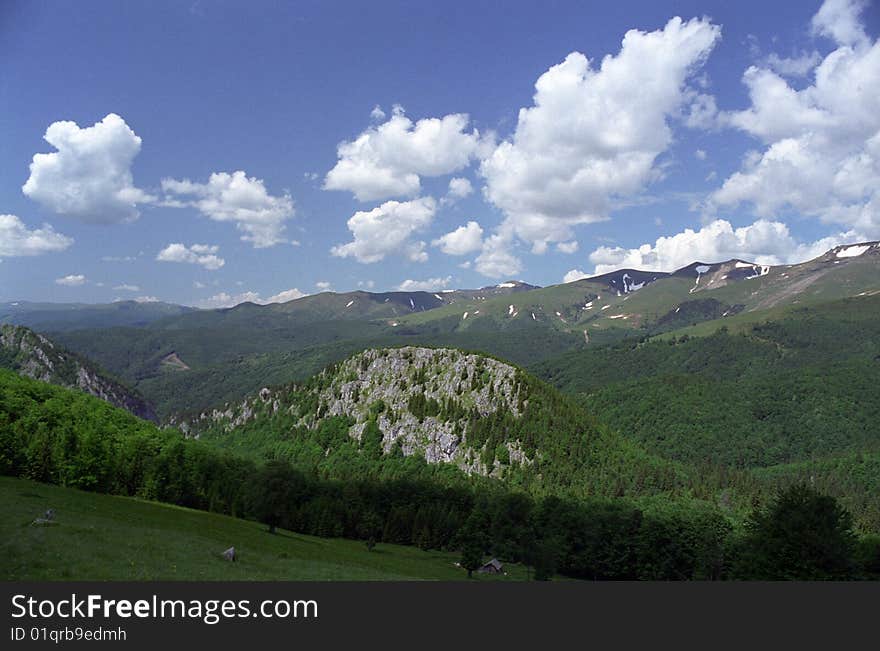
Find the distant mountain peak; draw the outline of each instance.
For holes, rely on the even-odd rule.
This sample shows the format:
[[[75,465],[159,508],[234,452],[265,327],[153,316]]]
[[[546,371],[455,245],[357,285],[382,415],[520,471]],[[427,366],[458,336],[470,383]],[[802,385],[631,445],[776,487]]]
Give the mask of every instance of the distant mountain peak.
[[[669,273],[657,271],[646,271],[628,268],[624,268],[610,272],[586,278],[575,282],[586,282],[594,284],[602,284],[621,295],[634,292],[655,281],[669,276]]]

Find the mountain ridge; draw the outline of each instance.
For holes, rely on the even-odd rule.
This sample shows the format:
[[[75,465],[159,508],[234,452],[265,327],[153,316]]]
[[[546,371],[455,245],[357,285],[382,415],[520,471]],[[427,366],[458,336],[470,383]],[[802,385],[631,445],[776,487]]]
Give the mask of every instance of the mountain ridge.
[[[247,304],[221,311],[198,311],[160,319],[140,328],[109,328],[59,332],[52,336],[66,347],[89,358],[144,393],[166,417],[184,407],[178,395],[193,382],[218,390],[199,389],[195,409],[259,389],[268,375],[275,384],[299,380],[327,365],[369,347],[446,346],[492,354],[525,366],[572,351],[633,339],[656,337],[699,326],[705,334],[724,326],[734,327],[773,318],[806,305],[867,295],[880,290],[880,245],[860,244],[838,247],[804,264],[765,266],[734,260],[714,265],[695,263],[637,288],[643,279],[626,271],[598,282],[588,279],[541,288],[509,282],[480,290],[455,290],[451,292],[319,294],[285,303],[262,306]],[[608,284],[626,274],[634,281],[619,292]]]
[[[154,408],[140,396],[118,382],[109,378],[90,361],[69,352],[42,335],[35,333],[26,327],[1,324],[0,329],[0,367],[8,368],[23,376],[68,388],[78,389],[123,409],[143,419],[158,422]]]

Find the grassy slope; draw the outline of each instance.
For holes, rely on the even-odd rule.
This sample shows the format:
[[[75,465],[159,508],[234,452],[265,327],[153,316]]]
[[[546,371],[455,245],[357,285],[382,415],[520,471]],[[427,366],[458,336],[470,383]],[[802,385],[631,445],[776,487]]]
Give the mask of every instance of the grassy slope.
[[[466,578],[464,571],[454,566],[459,555],[445,552],[427,552],[414,548],[381,543],[370,553],[361,541],[319,538],[282,531],[272,536],[258,523],[159,503],[91,493],[0,476],[0,580],[460,580]],[[48,508],[55,508],[58,525],[45,528],[29,525]],[[526,579],[526,568],[507,565],[508,576],[478,577],[482,580]],[[223,560],[219,553],[234,544],[241,558],[236,564]]]

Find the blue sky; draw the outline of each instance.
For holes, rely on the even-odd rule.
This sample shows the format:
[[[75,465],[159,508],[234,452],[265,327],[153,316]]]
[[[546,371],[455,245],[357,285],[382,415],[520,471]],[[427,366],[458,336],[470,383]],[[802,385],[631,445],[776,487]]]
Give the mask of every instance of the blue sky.
[[[470,288],[517,277],[543,286],[620,266],[668,269],[699,259],[741,257],[771,264],[805,260],[840,242],[880,238],[880,10],[875,4],[850,0],[787,3],[619,2],[551,2],[247,2],[4,2],[0,14],[0,300],[107,302],[124,297],[218,307],[242,300],[282,300],[327,289]]]

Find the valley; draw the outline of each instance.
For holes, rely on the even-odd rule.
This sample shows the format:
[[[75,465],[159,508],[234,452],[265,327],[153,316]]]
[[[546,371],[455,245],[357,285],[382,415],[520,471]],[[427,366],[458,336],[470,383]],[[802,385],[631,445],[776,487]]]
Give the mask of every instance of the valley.
[[[0,368],[0,471],[6,475],[76,489],[159,502],[262,522],[308,536],[417,547],[446,564],[467,548],[500,557],[523,574],[577,578],[759,578],[748,559],[754,519],[782,493],[802,485],[839,502],[869,558],[880,530],[880,405],[875,388],[880,380],[880,244],[840,246],[802,265],[768,266],[735,260],[719,263],[696,262],[670,274],[630,269],[544,288],[512,281],[480,289],[439,292],[323,293],[283,303],[208,310],[168,307],[78,306],[1,309]],[[367,551],[348,573],[326,569],[327,578],[455,578],[424,556],[424,572],[376,565]],[[44,576],[16,534],[21,576]],[[828,569],[827,577],[856,577],[871,565],[853,559],[850,569]],[[223,570],[202,559],[193,562],[207,578]],[[279,576],[308,577],[317,576],[292,565]],[[257,523],[229,520],[247,529],[254,548]],[[167,577],[154,567],[142,569],[142,578]],[[169,507],[131,501],[131,509]]]

